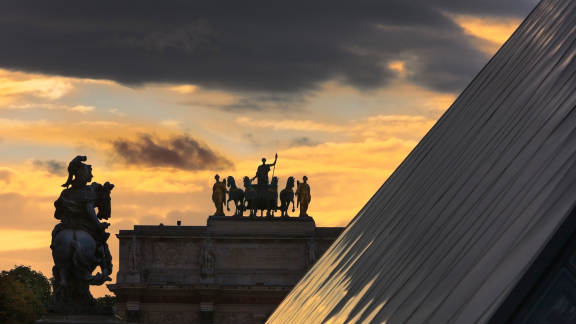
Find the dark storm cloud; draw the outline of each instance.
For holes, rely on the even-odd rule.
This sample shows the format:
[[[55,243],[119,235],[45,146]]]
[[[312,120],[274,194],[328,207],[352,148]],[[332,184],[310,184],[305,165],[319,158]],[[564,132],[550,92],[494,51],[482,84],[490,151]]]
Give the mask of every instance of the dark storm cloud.
[[[215,170],[233,168],[233,163],[215,152],[205,145],[186,135],[177,136],[168,140],[164,140],[155,138],[151,135],[145,134],[135,141],[118,139],[113,142],[114,153],[119,157],[122,162],[132,165],[138,165],[154,167],[169,167],[187,170]]]
[[[523,17],[530,8],[532,0],[478,0],[346,1],[339,0],[327,1],[185,1],[37,1],[13,2],[0,4],[0,67],[71,76],[110,79],[133,85],[151,82],[190,83],[206,87],[251,94],[267,92],[290,96],[313,90],[322,82],[336,80],[361,89],[373,89],[383,86],[396,75],[386,67],[388,62],[400,59],[413,59],[408,71],[416,82],[435,90],[456,91],[462,88],[487,59],[471,43],[460,28],[445,16],[445,12]],[[244,101],[226,109],[263,109],[256,104]]]
[[[34,166],[47,172],[56,175],[66,175],[67,173],[67,163],[59,161],[53,160],[34,160],[33,163]]]
[[[508,16],[525,16],[540,0],[459,0],[427,0],[430,4],[437,8],[457,13],[481,15]]]

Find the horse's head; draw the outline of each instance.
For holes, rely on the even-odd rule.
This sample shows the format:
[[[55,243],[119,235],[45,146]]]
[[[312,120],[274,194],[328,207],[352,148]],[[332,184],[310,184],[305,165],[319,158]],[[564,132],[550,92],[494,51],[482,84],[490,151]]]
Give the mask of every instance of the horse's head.
[[[271,185],[276,186],[277,186],[278,182],[278,177],[274,176],[273,178],[272,176]]]
[[[251,181],[249,177],[248,176],[244,176],[243,181],[244,187],[246,187],[251,186]]]
[[[227,183],[228,187],[233,187],[237,186],[235,184],[235,180],[232,176],[228,176],[227,179]]]
[[[290,176],[287,180],[286,188],[289,188],[290,189],[294,187],[294,177],[292,176]]]

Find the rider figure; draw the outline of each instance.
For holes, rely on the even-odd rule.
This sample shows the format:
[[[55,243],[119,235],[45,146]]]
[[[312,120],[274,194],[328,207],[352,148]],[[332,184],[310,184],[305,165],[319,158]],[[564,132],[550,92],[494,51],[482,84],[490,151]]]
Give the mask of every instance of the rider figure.
[[[258,166],[258,168],[255,177],[251,179],[254,180],[254,179],[258,179],[257,185],[267,185],[269,184],[268,173],[270,171],[270,167],[275,165],[276,164],[278,155],[276,153],[275,155],[275,159],[273,163],[271,164],[266,164],[266,158],[262,158],[262,164]]]

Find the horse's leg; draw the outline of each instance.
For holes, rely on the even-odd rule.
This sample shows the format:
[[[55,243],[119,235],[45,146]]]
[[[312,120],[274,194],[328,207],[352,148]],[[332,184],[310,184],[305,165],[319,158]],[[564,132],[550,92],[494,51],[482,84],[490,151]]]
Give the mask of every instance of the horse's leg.
[[[55,291],[56,299],[60,302],[66,303],[70,301],[70,293],[68,270],[63,267],[56,267],[55,266],[58,277],[58,285],[56,290]]]

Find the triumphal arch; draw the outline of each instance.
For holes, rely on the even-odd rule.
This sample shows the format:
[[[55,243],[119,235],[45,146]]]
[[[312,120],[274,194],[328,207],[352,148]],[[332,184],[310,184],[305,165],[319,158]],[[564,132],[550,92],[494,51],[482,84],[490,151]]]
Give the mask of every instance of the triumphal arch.
[[[264,159],[254,178],[244,177],[244,190],[237,187],[234,178],[229,176],[221,181],[219,176],[215,177],[212,199],[215,207],[214,215],[208,217],[206,226],[159,225],[152,226],[136,225],[132,230],[121,230],[117,235],[120,242],[118,281],[109,287],[118,297],[117,311],[126,323],[139,323],[186,324],[190,323],[237,324],[263,323],[291,289],[342,232],[342,227],[317,227],[313,218],[306,213],[311,200],[310,185],[305,178],[298,182],[294,193],[294,177],[286,178],[286,187],[279,192],[277,187],[279,180],[274,175],[269,182],[267,174],[273,164],[266,164]],[[224,214],[227,206],[231,208],[229,217]],[[290,215],[298,206],[301,212]]]

